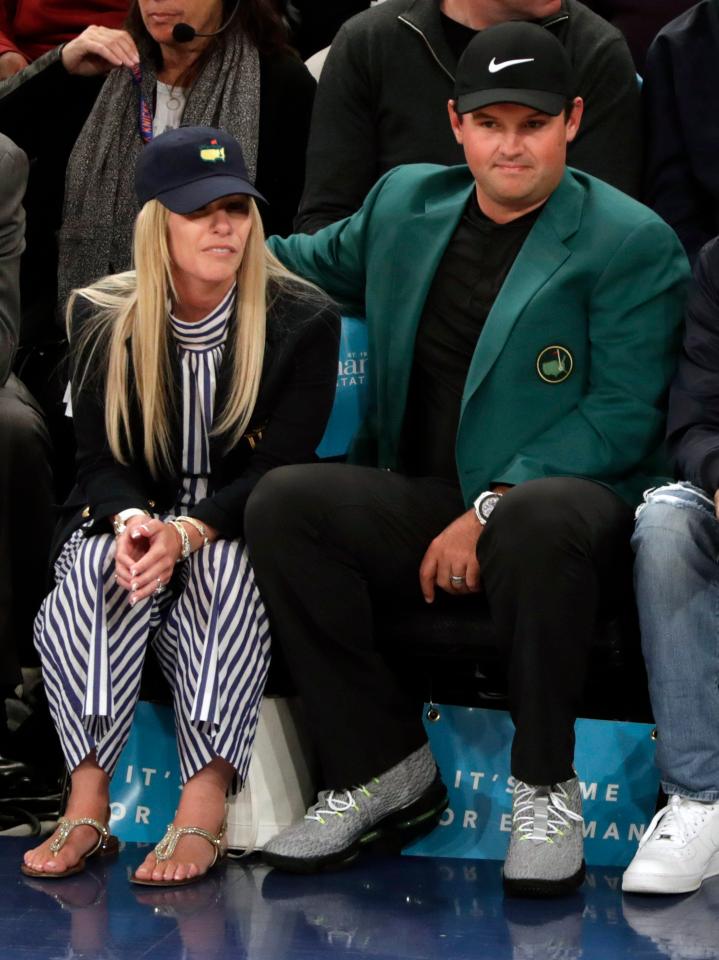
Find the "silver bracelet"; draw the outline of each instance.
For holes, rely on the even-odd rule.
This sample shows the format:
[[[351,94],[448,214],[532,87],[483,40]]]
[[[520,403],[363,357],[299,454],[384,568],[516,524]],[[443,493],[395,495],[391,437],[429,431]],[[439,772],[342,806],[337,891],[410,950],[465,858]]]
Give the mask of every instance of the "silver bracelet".
[[[182,524],[176,519],[171,519],[166,521],[175,528],[179,535],[181,540],[181,560],[185,560],[191,555],[191,544],[188,533]]]
[[[188,523],[196,529],[203,539],[203,547],[208,545],[209,540],[205,526],[198,520],[189,516],[183,515],[175,518],[177,522],[184,523]]]

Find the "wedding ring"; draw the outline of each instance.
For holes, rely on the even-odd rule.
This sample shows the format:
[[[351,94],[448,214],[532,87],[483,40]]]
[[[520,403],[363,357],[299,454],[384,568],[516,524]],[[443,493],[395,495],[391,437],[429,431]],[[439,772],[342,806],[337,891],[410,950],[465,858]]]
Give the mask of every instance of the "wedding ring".
[[[450,575],[450,581],[452,585],[457,586],[461,585],[465,583],[465,576],[460,576]]]

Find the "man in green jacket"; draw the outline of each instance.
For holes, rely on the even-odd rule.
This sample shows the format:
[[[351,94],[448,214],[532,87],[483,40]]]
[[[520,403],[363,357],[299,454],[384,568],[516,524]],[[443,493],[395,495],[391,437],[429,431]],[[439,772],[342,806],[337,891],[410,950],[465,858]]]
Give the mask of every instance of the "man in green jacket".
[[[565,166],[566,146],[577,133],[584,105],[572,93],[568,59],[557,39],[536,24],[506,23],[482,32],[470,44],[459,65],[449,122],[467,160],[467,167],[406,166],[391,171],[374,187],[359,213],[313,235],[272,241],[280,260],[345,302],[364,301],[369,333],[372,409],[352,452],[356,465],[311,465],[273,470],[258,486],[246,509],[246,537],[273,629],[304,702],[327,787],[302,823],[281,832],[264,850],[270,864],[304,872],[348,862],[377,835],[406,837],[439,817],[447,797],[428,747],[418,705],[388,666],[373,636],[372,602],[379,597],[434,599],[437,587],[458,598],[481,592],[508,663],[509,698],[516,731],[512,748],[513,828],[503,877],[509,893],[564,893],[581,883],[584,871],[580,790],[573,764],[574,722],[585,679],[588,644],[599,615],[619,607],[631,590],[630,538],[634,505],[659,467],[666,390],[674,365],[688,266],[675,234],[654,213],[603,182]]]

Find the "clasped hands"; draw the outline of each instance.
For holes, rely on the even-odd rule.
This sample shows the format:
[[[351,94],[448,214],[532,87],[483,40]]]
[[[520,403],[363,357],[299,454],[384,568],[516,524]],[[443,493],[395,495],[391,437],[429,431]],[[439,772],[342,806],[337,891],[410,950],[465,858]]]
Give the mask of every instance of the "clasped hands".
[[[130,593],[130,604],[134,606],[139,601],[164,588],[171,578],[176,564],[182,555],[182,541],[176,529],[170,524],[154,518],[138,515],[128,519],[124,532],[116,536],[115,576],[116,582]],[[201,545],[202,539],[196,530],[188,525],[187,529],[193,549]]]

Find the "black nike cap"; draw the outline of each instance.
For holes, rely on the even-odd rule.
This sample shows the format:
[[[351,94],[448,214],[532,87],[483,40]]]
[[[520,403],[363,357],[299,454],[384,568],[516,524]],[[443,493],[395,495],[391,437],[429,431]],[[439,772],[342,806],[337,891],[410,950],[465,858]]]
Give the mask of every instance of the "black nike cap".
[[[547,29],[535,23],[510,21],[480,31],[470,42],[459,60],[455,84],[455,109],[460,115],[496,103],[517,103],[551,115],[558,115],[573,95],[572,69],[567,53],[560,41]]]

